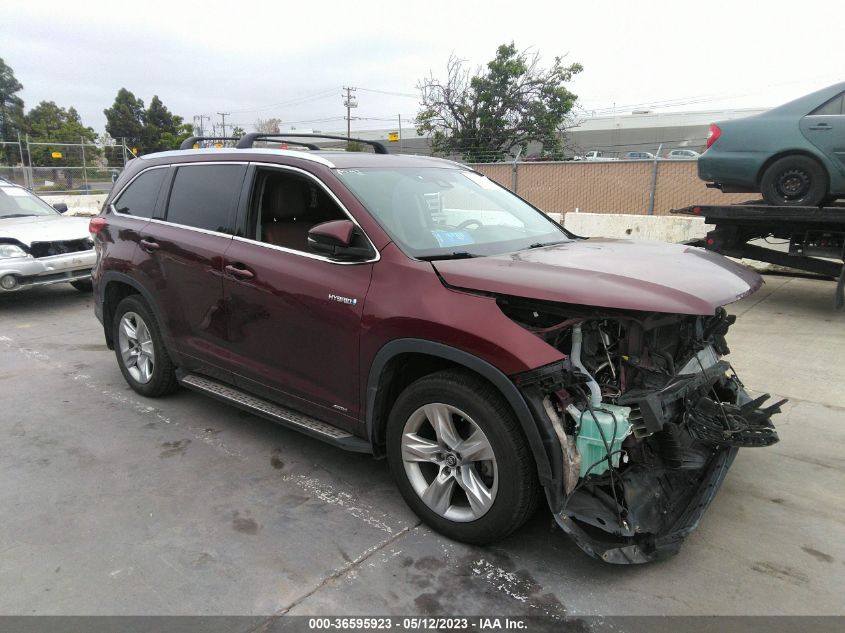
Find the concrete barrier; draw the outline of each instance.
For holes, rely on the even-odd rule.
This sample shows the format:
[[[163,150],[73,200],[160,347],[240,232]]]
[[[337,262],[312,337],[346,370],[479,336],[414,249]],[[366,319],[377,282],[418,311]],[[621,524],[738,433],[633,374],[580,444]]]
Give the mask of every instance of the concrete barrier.
[[[60,203],[64,203],[69,207],[66,215],[79,216],[93,216],[99,213],[108,194],[106,193],[100,193],[96,194],[84,194],[80,195],[56,194],[41,195],[40,197],[50,204]]]
[[[618,214],[604,214],[571,212],[564,215],[563,222],[565,228],[580,236],[589,237],[606,237],[664,241],[677,243],[704,237],[707,231],[703,218],[683,216],[653,216]]]
[[[654,216],[569,212],[563,218],[563,226],[577,235],[585,237],[603,237],[651,240],[678,243],[696,239],[701,239],[714,227],[706,225],[703,218],[686,216]],[[783,272],[791,269],[769,263],[746,259],[734,259],[742,264],[760,272]],[[753,240],[752,244],[787,252],[788,246],[781,244],[772,246],[763,240]],[[550,213],[551,217],[560,222],[560,214]]]

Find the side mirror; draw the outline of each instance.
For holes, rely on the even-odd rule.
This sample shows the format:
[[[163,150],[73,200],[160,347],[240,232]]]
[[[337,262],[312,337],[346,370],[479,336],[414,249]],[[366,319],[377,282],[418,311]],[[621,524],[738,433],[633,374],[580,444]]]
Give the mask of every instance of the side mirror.
[[[308,246],[314,252],[332,257],[344,259],[369,259],[375,255],[373,248],[351,220],[335,220],[313,226],[308,233]]]
[[[62,214],[67,212],[68,211],[68,207],[66,203],[55,203],[52,205],[55,210]]]

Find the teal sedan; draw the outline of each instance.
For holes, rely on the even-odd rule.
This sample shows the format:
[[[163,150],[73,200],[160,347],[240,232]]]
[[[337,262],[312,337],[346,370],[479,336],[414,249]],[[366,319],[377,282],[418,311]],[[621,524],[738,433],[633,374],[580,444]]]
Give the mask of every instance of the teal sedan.
[[[697,162],[699,178],[726,193],[750,192],[760,193],[769,205],[816,206],[845,195],[845,81],[802,97],[758,115],[711,124],[706,149]]]

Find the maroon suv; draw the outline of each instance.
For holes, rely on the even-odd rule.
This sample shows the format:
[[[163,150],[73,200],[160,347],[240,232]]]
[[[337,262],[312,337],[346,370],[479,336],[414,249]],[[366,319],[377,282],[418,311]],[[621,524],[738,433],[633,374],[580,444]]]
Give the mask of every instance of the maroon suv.
[[[163,152],[131,161],[117,182],[100,216],[90,221],[98,258],[93,272],[97,315],[127,383],[142,396],[160,397],[183,385],[344,448],[386,458],[404,499],[424,521],[449,537],[472,543],[492,542],[520,527],[544,495],[559,525],[589,554],[612,563],[639,563],[670,555],[695,526],[723,480],[739,446],[768,446],[778,439],[769,419],[781,403],[765,407],[766,396],[751,400],[727,362],[725,335],[734,318],[721,307],[759,289],[760,276],[713,253],[683,245],[575,237],[522,199],[471,169],[447,160],[388,154],[375,142],[376,153],[255,148],[257,135],[248,135],[234,148]]]

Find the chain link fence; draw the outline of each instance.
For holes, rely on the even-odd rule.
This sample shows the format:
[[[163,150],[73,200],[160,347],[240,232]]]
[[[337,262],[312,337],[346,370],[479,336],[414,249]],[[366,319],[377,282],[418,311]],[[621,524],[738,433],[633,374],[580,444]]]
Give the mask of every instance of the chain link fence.
[[[753,198],[754,194],[723,194],[718,190],[709,188],[698,178],[696,160],[655,160],[572,161],[550,162],[473,163],[471,167],[513,191],[539,208],[550,213],[582,212],[620,214],[668,215],[671,209],[698,204],[734,204]]]
[[[34,141],[26,138],[15,141],[0,141],[0,178],[26,187],[38,193],[93,193],[109,191],[120,172],[133,155],[126,143],[122,141],[111,145],[99,145],[85,142],[81,138],[79,143]]]

